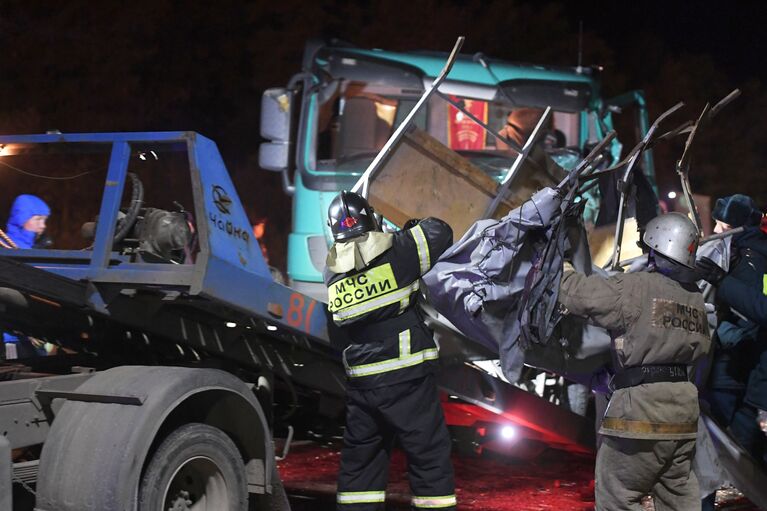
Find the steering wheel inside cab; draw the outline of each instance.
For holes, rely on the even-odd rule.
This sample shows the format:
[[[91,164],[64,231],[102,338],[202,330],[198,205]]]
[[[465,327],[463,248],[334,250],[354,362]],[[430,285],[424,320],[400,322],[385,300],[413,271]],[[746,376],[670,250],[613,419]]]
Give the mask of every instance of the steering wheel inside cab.
[[[144,206],[144,185],[135,173],[128,173],[129,185],[123,194],[123,205],[119,212],[113,240],[113,250],[130,257],[131,262],[145,262],[178,264],[191,263],[195,252],[194,224],[191,215],[179,205],[179,211],[170,211]],[[98,218],[83,225],[81,231],[83,237],[92,242],[95,236]]]

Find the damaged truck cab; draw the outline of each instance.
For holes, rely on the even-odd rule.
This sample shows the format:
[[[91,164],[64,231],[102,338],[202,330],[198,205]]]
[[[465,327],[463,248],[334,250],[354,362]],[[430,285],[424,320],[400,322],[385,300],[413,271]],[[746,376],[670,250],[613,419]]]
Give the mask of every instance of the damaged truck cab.
[[[307,43],[302,72],[295,75],[286,87],[266,90],[262,102],[261,135],[268,140],[260,148],[260,168],[282,173],[285,192],[293,197],[293,216],[288,248],[287,272],[292,286],[323,301],[325,294],[321,274],[331,237],[325,222],[326,209],[336,192],[352,187],[440,71],[448,54],[433,52],[395,52],[346,46]],[[554,111],[542,141],[550,157],[564,169],[571,168],[612,129],[614,114],[635,105],[637,138],[642,138],[649,124],[642,91],[634,91],[608,102],[602,97],[597,68],[556,68],[499,61],[480,55],[459,55],[440,89],[416,115],[413,125],[466,159],[499,183],[517,154],[469,118],[473,115],[494,132],[510,138],[525,137],[547,105]],[[596,224],[600,205],[597,188],[586,204],[586,220]],[[643,162],[643,171],[654,185],[653,159],[648,151]],[[614,163],[620,158],[622,145],[615,140],[608,149]]]

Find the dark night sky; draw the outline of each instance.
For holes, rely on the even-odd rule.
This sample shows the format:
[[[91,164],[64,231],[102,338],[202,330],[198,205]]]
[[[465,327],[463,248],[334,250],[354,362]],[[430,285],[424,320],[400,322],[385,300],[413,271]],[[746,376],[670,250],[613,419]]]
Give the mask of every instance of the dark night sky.
[[[465,53],[481,51],[493,57],[547,64],[577,64],[578,19],[584,22],[584,63],[605,65],[604,86],[607,95],[641,87],[647,94],[652,116],[682,99],[688,103],[687,118],[695,117],[706,101],[716,101],[736,86],[744,89],[741,99],[725,111],[696,154],[693,183],[698,191],[715,196],[747,190],[767,207],[767,179],[759,179],[767,153],[763,138],[767,130],[767,93],[763,84],[767,77],[764,61],[767,19],[761,2],[672,2],[485,0],[401,0],[356,2],[352,0],[255,2],[220,0],[214,3],[173,0],[134,0],[130,2],[73,0],[60,3],[37,0],[4,0],[0,6],[0,134],[40,132],[53,128],[69,131],[197,130],[217,141],[251,218],[268,217],[267,242],[279,267],[284,261],[284,236],[290,225],[290,202],[281,192],[278,175],[257,170],[258,112],[262,90],[283,85],[299,68],[303,44],[308,37],[338,37],[362,46],[399,50],[416,49],[449,50],[457,35],[467,35]],[[659,179],[663,187],[676,186],[671,170],[682,146],[671,144],[656,151]],[[0,223],[17,189],[3,185],[4,169],[0,169]],[[84,200],[74,186],[67,203],[62,197],[54,209],[67,208]],[[62,193],[50,183],[40,182],[38,192],[44,196]]]
[[[764,64],[767,37],[765,33],[767,6],[762,2],[754,1],[712,2],[653,1],[649,2],[576,2],[566,2],[566,9],[571,16],[583,19],[586,28],[597,32],[619,53],[630,46],[634,35],[653,34],[673,52],[711,55],[732,79],[743,80],[753,77],[764,79],[767,75],[767,69]]]

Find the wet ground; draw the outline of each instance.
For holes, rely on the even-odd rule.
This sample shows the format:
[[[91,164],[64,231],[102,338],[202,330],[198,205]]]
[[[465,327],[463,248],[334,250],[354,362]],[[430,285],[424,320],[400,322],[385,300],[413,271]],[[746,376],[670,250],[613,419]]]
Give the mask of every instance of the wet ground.
[[[457,496],[460,510],[473,511],[500,511],[593,510],[593,459],[550,450],[532,461],[514,463],[498,459],[454,457]],[[280,474],[296,509],[334,510],[335,484],[340,455],[336,446],[330,447],[313,444],[304,444],[293,447],[287,459],[279,464]],[[398,510],[409,509],[410,494],[406,476],[405,458],[401,452],[395,451],[392,458],[389,485],[387,489],[387,509]]]
[[[549,450],[532,460],[515,462],[486,456],[480,457],[452,456],[456,479],[456,491],[460,511],[590,511],[594,510],[593,457],[569,454],[561,451]],[[338,445],[327,446],[309,442],[295,442],[286,460],[278,463],[280,473],[290,498],[292,511],[331,511],[335,509],[336,479],[340,457]],[[405,457],[401,452],[394,450],[390,472],[390,483],[387,489],[387,511],[409,510],[410,495],[407,481]],[[720,503],[716,508],[721,511],[757,511],[756,507],[750,504],[735,491],[720,492]],[[14,485],[14,511],[31,511],[34,505],[33,496],[19,485]],[[644,509],[653,510],[651,504]]]
[[[516,462],[500,459],[452,456],[456,477],[456,492],[460,511],[592,511],[594,507],[593,473],[594,465],[593,457],[575,455],[549,449],[532,461]],[[293,445],[288,458],[278,464],[282,479],[290,496],[293,511],[319,511],[335,509],[335,483],[340,456],[338,446],[323,446],[312,443]],[[392,458],[389,485],[387,489],[387,510],[408,510],[410,495],[407,482],[405,458],[401,452],[395,451]],[[724,511],[756,511],[758,510],[735,492],[722,492],[718,509]],[[644,509],[653,510],[650,502]]]

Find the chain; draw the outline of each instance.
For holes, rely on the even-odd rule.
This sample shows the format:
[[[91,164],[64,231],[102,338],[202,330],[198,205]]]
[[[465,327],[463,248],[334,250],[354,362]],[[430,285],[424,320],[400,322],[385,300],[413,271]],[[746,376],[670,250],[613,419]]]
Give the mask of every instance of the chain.
[[[3,248],[12,249],[18,249],[18,247],[14,241],[0,228],[0,244]]]

